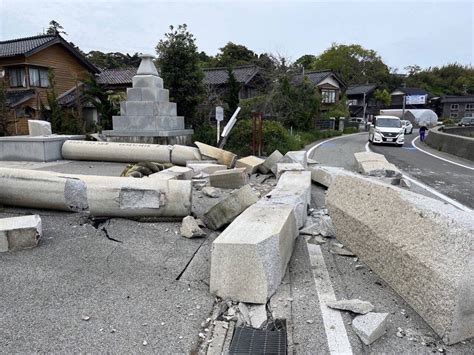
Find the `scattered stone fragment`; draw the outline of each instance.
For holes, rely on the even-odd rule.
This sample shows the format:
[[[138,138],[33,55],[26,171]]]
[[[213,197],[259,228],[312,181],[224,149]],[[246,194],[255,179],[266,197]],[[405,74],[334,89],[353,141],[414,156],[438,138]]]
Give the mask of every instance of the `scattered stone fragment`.
[[[253,328],[261,328],[263,324],[267,321],[267,317],[266,306],[264,305],[254,305],[250,307],[249,306],[249,311],[250,323]]]
[[[356,316],[352,322],[352,327],[355,332],[364,343],[364,344],[369,345],[379,338],[385,333],[388,313],[375,313],[371,312],[364,315]]]
[[[199,227],[204,228],[206,227],[205,223],[200,219],[195,219],[197,224],[198,224]],[[190,290],[189,288],[188,290]]]
[[[306,170],[307,166],[307,158],[306,151],[288,151],[284,156],[279,162],[280,163],[298,163],[302,165]]]
[[[220,164],[223,164],[230,168],[234,167],[235,162],[237,158],[235,154],[200,142],[195,141],[194,143],[200,151],[202,155],[212,158],[216,159]]]
[[[211,186],[222,188],[231,189],[239,188],[249,183],[248,175],[246,172],[246,168],[236,168],[232,169],[222,170],[216,171],[210,175],[209,180]]]
[[[311,236],[308,241],[308,243],[319,245],[323,244],[327,242],[325,239],[320,236],[316,235],[317,236]]]
[[[327,306],[334,309],[349,311],[360,314],[366,314],[374,310],[374,306],[370,302],[357,299],[351,299],[347,300],[345,299],[332,302],[327,302]]]
[[[248,307],[245,303],[239,301],[238,308],[239,311],[237,315],[238,317],[238,324],[240,325],[247,324],[245,325],[249,325],[251,324],[250,315],[250,311]]]
[[[210,186],[205,186],[207,187],[203,187],[202,190],[203,194],[207,196],[212,198],[216,198],[220,196],[220,194],[219,190],[215,188]]]
[[[30,215],[26,216],[3,218],[0,219],[0,252],[4,252],[31,248],[36,247],[42,235],[42,225],[40,215]]]
[[[180,232],[182,236],[187,238],[202,237],[206,235],[206,233],[200,228],[193,216],[188,216],[184,218],[183,219],[182,224],[180,230]]]
[[[358,270],[364,268],[364,266],[362,265],[355,265],[355,269]]]
[[[400,187],[406,188],[409,189],[411,188],[411,184],[410,181],[409,181],[405,178],[401,178],[400,183]]]
[[[196,175],[201,173],[206,174],[211,174],[217,171],[225,170],[227,168],[225,165],[219,164],[210,163],[206,164],[200,163],[187,163],[187,168],[189,168],[193,170],[195,174]]]
[[[271,155],[267,157],[263,163],[259,168],[259,169],[262,173],[266,174],[271,171],[272,172],[276,175],[276,166],[277,162],[281,160],[284,156],[277,150],[275,150]]]
[[[84,321],[89,321],[90,319],[90,317],[85,315],[84,315],[80,318]]]
[[[252,174],[250,177],[250,182],[256,184],[261,184],[265,182],[270,176],[271,175],[265,174],[260,174],[256,173],[258,174]]]
[[[148,344],[148,343],[145,339],[142,344],[143,346],[147,346]]]
[[[253,156],[248,156],[237,160],[235,166],[237,168],[245,168],[248,175],[249,174],[250,175],[256,173],[260,166],[263,164],[264,160],[260,158]]]
[[[174,166],[167,169],[149,175],[149,178],[157,178],[171,180],[169,179],[182,180],[188,180],[192,179],[194,175],[194,171],[191,168],[178,166]]]
[[[216,230],[230,223],[248,207],[257,202],[258,198],[248,185],[246,185],[241,188],[232,192],[228,196],[212,207],[204,214],[204,221],[210,229]]]
[[[330,252],[341,256],[347,256],[352,257],[356,255],[351,252],[351,251],[347,249],[334,244],[334,242],[330,247]]]

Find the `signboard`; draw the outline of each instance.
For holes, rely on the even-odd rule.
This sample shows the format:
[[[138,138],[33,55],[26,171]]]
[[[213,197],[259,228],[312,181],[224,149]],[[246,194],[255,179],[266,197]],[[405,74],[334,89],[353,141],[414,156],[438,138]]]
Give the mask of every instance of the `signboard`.
[[[224,108],[220,106],[217,106],[216,109],[216,121],[220,122],[223,121],[224,117]]]
[[[417,105],[426,104],[426,99],[427,95],[409,95],[405,96],[405,101],[407,105]]]

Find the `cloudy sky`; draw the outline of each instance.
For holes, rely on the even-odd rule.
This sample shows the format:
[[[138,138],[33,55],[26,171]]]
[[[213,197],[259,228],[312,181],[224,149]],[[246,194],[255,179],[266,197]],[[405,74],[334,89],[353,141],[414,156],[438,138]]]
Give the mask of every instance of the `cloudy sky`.
[[[294,60],[305,54],[319,54],[334,42],[347,44],[356,43],[377,51],[389,66],[397,68],[402,72],[405,66],[415,64],[425,67],[455,62],[466,64],[474,64],[474,0],[449,1],[359,0],[307,1],[302,0],[270,1],[225,0],[205,1],[177,0],[173,1],[142,0],[0,0],[0,41],[42,33],[52,18],[62,24],[68,34],[67,39],[73,42],[86,52],[92,50],[130,52],[154,52],[155,45],[171,25],[186,23],[190,31],[195,35],[199,49],[213,55],[229,41],[245,45],[257,53],[268,52],[277,53]]]

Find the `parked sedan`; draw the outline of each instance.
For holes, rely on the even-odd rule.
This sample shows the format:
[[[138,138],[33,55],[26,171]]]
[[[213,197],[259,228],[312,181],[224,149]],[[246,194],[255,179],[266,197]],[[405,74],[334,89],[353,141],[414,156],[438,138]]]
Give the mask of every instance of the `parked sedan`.
[[[474,126],[474,117],[464,117],[458,122],[458,126]]]
[[[413,130],[413,126],[411,122],[407,120],[401,120],[402,126],[403,129],[404,127],[404,134],[412,134]]]

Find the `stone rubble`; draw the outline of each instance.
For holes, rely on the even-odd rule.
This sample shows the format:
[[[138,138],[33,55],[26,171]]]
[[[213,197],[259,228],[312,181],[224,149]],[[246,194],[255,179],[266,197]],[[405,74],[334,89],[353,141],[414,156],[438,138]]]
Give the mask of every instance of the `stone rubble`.
[[[349,311],[355,313],[362,314],[366,314],[374,310],[374,306],[370,302],[357,299],[342,299],[340,300],[326,303],[328,307],[335,309]]]
[[[357,334],[364,344],[369,345],[385,334],[387,326],[388,313],[375,313],[371,312],[366,314],[355,317],[352,322],[352,327],[356,334]]]
[[[277,150],[275,150],[272,154],[267,157],[263,163],[259,168],[260,172],[264,174],[271,172],[275,175],[276,175],[276,165],[283,157],[283,155]]]
[[[245,168],[236,168],[232,169],[215,171],[209,177],[209,181],[211,186],[220,188],[233,189],[239,188],[249,183],[248,175]]]
[[[188,217],[183,218],[182,223],[180,230],[181,236],[188,238],[202,237],[206,235],[206,234],[200,227],[195,219],[191,216],[186,216]]]
[[[259,168],[264,162],[264,160],[255,156],[248,156],[237,160],[235,166],[237,168],[245,168],[247,173],[247,174],[251,175],[257,172]]]
[[[220,197],[221,193],[220,192],[217,188],[210,186],[204,186],[201,191],[204,195],[211,198],[216,198]]]
[[[42,223],[39,215],[30,215],[26,216],[3,218],[0,219],[0,252],[4,252],[20,250],[36,247],[42,235]]]

